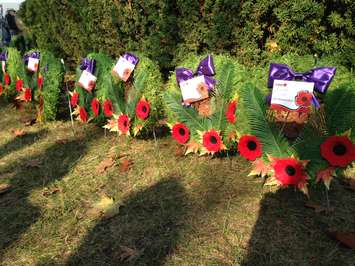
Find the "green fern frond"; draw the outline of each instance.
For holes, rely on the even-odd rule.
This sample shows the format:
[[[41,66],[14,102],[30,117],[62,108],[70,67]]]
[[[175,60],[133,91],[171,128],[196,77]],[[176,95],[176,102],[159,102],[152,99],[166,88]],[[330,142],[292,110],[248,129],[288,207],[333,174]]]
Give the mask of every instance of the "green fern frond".
[[[262,143],[263,147],[264,154],[270,155],[274,157],[286,157],[295,154],[295,150],[290,146],[287,140],[283,135],[281,131],[279,130],[268,121],[266,117],[267,106],[261,93],[254,85],[249,83],[244,85],[241,91],[241,97],[250,127],[250,133],[258,137]]]

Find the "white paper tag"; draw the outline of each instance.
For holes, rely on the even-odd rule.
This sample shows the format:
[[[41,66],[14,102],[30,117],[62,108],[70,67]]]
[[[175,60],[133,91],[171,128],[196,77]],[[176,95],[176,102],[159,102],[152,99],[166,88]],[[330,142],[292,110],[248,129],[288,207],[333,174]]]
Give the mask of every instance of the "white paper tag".
[[[129,78],[135,67],[136,66],[124,58],[122,57],[121,56],[113,69],[113,70],[123,81],[127,81]]]
[[[184,101],[193,102],[208,98],[208,94],[207,85],[206,85],[204,76],[197,76],[197,77],[184,81],[179,84],[181,89],[182,97]],[[202,93],[201,92],[201,86],[204,86],[204,94]]]
[[[2,70],[4,74],[6,71],[6,61],[1,61],[2,66]]]
[[[28,64],[27,66],[29,70],[33,72],[37,72],[39,63],[39,59],[35,58],[29,57]]]
[[[92,91],[92,86],[90,86],[94,83],[96,83],[97,78],[89,72],[85,70],[82,73],[78,82],[84,89]]]
[[[297,99],[303,95],[313,94],[314,86],[314,82],[292,81],[278,80],[274,80],[272,95],[271,102],[271,107],[275,109],[279,109],[279,107],[284,108],[291,110],[297,110],[301,108],[300,101],[303,99]]]

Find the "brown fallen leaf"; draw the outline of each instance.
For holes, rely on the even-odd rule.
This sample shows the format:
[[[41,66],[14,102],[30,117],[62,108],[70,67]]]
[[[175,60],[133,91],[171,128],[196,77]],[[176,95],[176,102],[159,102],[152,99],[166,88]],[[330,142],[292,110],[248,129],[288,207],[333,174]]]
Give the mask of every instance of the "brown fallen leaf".
[[[43,163],[39,160],[33,159],[35,160],[29,160],[25,162],[25,167],[30,168],[40,168],[42,164]]]
[[[51,195],[55,194],[59,192],[62,192],[62,189],[58,188],[49,189],[47,188],[43,191],[42,195],[46,197],[50,196]]]
[[[128,262],[132,260],[138,256],[139,256],[140,252],[136,249],[131,248],[121,245],[120,246],[122,252],[120,256],[120,260]]]
[[[126,172],[130,169],[133,164],[133,161],[129,159],[124,159],[126,160],[121,160],[119,169],[121,173],[122,172]]]
[[[11,186],[8,184],[0,184],[0,195],[4,194],[10,191],[11,190]]]
[[[103,174],[107,169],[113,166],[114,162],[112,158],[108,158],[104,160],[97,166],[96,170],[99,174]]]
[[[13,128],[12,130],[11,128],[11,133],[15,135],[15,137],[20,137],[25,135],[26,134],[25,130],[21,129],[17,129]]]
[[[342,244],[354,250],[355,250],[355,233],[349,232],[340,232],[332,230],[327,230],[326,232],[328,236],[338,241]]]
[[[177,146],[175,149],[174,155],[177,157],[183,157],[185,154],[184,147],[182,146]]]
[[[305,207],[309,208],[314,209],[315,212],[318,213],[326,212],[330,212],[334,211],[334,207],[333,209],[332,207],[328,209],[327,207],[323,206],[312,201],[309,201],[305,203]]]

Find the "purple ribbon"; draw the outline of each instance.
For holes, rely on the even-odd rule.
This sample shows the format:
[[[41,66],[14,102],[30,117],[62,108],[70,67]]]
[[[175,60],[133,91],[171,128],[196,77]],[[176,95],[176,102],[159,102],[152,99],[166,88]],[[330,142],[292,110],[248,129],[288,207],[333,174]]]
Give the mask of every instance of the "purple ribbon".
[[[214,86],[218,82],[210,76],[215,76],[215,69],[213,59],[214,58],[210,55],[209,55],[201,61],[195,73],[189,69],[185,68],[177,68],[176,71],[176,75],[177,83],[179,84],[184,81],[186,81],[195,77],[196,76],[204,76],[205,82],[208,87],[209,91],[213,90]]]
[[[270,66],[269,72],[268,87],[271,88],[273,87],[274,80],[301,80],[307,82],[313,82],[315,85],[315,90],[321,94],[325,94],[336,72],[336,67],[325,67],[315,68],[307,72],[303,73],[299,73],[295,72],[288,66],[284,64],[278,64],[272,63]]]
[[[95,70],[96,66],[96,60],[94,59],[83,58],[82,61],[80,68],[82,71],[85,70],[89,72],[94,75]]]
[[[8,52],[6,51],[2,52],[0,54],[0,61],[7,61],[8,57]]]
[[[133,64],[133,65],[137,65],[139,61],[139,58],[133,54],[131,53],[125,53],[122,57],[128,61],[129,62]]]
[[[25,54],[23,58],[24,60],[25,65],[27,65],[29,60],[29,58],[41,59],[40,58],[40,53],[38,52],[31,52],[33,53]]]

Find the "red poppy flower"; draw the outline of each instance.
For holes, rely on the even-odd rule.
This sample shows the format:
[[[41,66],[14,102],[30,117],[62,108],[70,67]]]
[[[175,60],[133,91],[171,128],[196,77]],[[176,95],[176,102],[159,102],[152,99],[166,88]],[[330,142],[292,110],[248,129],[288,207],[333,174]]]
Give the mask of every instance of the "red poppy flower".
[[[96,98],[94,98],[91,103],[91,107],[93,112],[95,116],[98,116],[99,115],[100,107],[100,103],[98,99]]]
[[[130,125],[129,119],[128,115],[123,114],[119,116],[117,122],[118,123],[118,127],[119,131],[123,134],[125,134],[129,131]]]
[[[106,100],[105,101],[103,105],[104,113],[106,117],[111,117],[113,114],[113,108],[112,101],[108,99]]]
[[[262,156],[262,146],[259,140],[256,136],[250,135],[245,135],[240,138],[238,145],[238,150],[241,156],[251,161],[253,161]]]
[[[37,80],[37,84],[38,88],[42,88],[43,84],[43,78],[41,74],[40,73]]]
[[[181,144],[185,144],[188,141],[190,137],[190,133],[187,127],[182,123],[176,123],[172,128],[172,135],[175,140],[179,143]]]
[[[139,119],[144,120],[146,120],[148,118],[150,111],[150,104],[146,100],[142,99],[137,103],[136,110],[136,115]]]
[[[75,90],[73,94],[72,94],[70,102],[72,107],[76,107],[78,103],[79,97],[79,95]]]
[[[227,121],[233,124],[236,122],[236,116],[235,114],[237,106],[237,101],[233,100],[235,101],[230,102],[227,108],[226,115],[226,117]]]
[[[79,112],[79,116],[81,121],[83,122],[87,122],[87,120],[88,116],[86,111],[84,107],[80,107]]]
[[[20,80],[17,80],[15,85],[17,93],[18,92],[22,91],[22,90],[24,83],[24,81],[19,79]]]
[[[0,85],[0,95],[2,95],[3,91],[3,87],[1,83]]]
[[[218,152],[222,150],[223,146],[222,140],[218,132],[214,130],[211,130],[204,133],[202,139],[203,145],[207,150],[209,152],[213,153]]]
[[[331,136],[324,141],[320,146],[321,152],[321,156],[328,161],[331,166],[344,167],[351,163],[355,158],[355,147],[347,136]]]
[[[26,88],[24,91],[24,101],[28,102],[32,100],[32,89],[30,88]]]
[[[300,184],[305,183],[306,179],[307,179],[307,175],[304,169],[304,166],[301,161],[296,160],[298,159],[292,158],[286,158],[284,159],[275,159],[272,164],[275,173],[275,177],[281,184],[285,186],[290,185],[294,185],[298,186]]]
[[[307,91],[299,91],[296,97],[296,104],[297,106],[308,107],[312,104],[313,95]]]
[[[6,86],[10,85],[11,80],[9,74],[5,73],[4,78],[4,82]]]

